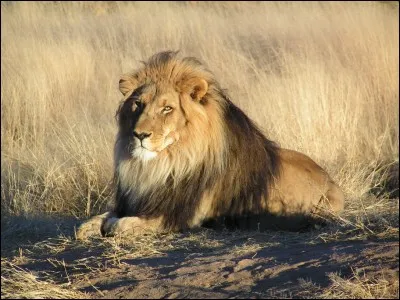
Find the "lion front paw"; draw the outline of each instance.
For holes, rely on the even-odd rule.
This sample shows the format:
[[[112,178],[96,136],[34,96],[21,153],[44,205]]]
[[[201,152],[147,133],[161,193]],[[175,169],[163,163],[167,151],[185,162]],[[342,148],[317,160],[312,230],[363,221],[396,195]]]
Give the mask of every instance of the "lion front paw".
[[[137,227],[141,223],[141,219],[137,217],[128,217],[120,218],[113,217],[106,219],[102,226],[102,231],[105,236],[112,236],[121,235],[126,236],[137,235],[143,232]]]
[[[153,233],[160,232],[162,228],[160,218],[156,219],[149,220],[144,218],[136,217],[125,217],[121,218],[111,217],[106,219],[102,226],[101,230],[105,236],[133,236],[142,235],[148,233]]]
[[[81,240],[85,240],[89,238],[89,237],[98,236],[102,236],[102,232],[101,230],[103,225],[106,221],[107,219],[112,218],[113,218],[112,213],[108,212],[101,215],[96,216],[81,224],[76,233],[76,239]]]
[[[102,225],[101,231],[102,231],[105,236],[113,236],[117,234],[118,232],[118,226],[116,225],[120,224],[117,222],[121,219],[115,217],[111,217],[104,221],[104,222]]]

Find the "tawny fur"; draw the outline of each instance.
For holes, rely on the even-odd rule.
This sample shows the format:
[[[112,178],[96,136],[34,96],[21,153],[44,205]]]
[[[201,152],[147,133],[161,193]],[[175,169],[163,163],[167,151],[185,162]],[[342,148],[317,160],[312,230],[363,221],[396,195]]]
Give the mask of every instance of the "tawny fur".
[[[152,56],[139,70],[121,77],[120,90],[125,97],[117,112],[119,127],[114,151],[115,177],[117,192],[114,211],[94,218],[81,226],[77,235],[79,239],[94,234],[116,234],[120,233],[139,234],[147,232],[177,231],[200,226],[206,221],[222,218],[231,219],[265,215],[266,223],[274,217],[288,218],[301,216],[308,217],[323,210],[337,213],[343,209],[344,197],[342,192],[325,171],[307,156],[298,152],[280,148],[266,137],[246,115],[230,101],[225,91],[221,89],[213,74],[194,58],[178,58],[177,52],[162,52]]]

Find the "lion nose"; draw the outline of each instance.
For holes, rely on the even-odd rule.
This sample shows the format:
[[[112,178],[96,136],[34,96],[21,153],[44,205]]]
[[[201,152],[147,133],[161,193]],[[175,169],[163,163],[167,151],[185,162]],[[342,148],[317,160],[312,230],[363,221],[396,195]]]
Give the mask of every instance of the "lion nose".
[[[152,133],[148,133],[144,132],[138,133],[135,131],[134,132],[134,136],[135,136],[141,141],[146,138],[150,136],[151,136]]]

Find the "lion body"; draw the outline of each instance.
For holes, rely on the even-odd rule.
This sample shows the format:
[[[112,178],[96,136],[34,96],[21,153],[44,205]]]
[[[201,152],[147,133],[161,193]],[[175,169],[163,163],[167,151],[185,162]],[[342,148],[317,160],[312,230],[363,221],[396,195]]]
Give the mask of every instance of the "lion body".
[[[306,217],[323,210],[327,210],[336,213],[343,209],[344,197],[342,192],[325,171],[307,156],[298,152],[281,148],[266,138],[253,122],[236,106],[232,103],[209,71],[200,62],[193,58],[177,59],[174,52],[164,52],[155,55],[139,70],[122,78],[120,82],[120,89],[125,97],[117,113],[119,128],[114,152],[115,164],[115,177],[117,188],[115,207],[111,213],[95,218],[97,224],[102,224],[103,233],[126,231],[132,232],[161,231],[177,231],[200,226],[209,219],[263,215],[281,217],[302,216]],[[87,235],[87,231],[84,225],[80,235]],[[100,232],[96,225],[94,230]]]

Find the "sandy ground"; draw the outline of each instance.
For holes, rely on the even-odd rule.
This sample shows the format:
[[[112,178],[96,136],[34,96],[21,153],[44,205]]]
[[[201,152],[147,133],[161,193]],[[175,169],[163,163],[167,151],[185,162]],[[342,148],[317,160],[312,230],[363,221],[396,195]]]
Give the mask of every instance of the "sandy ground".
[[[329,286],[330,281],[327,275],[331,272],[339,272],[341,276],[348,277],[352,275],[352,268],[359,272],[367,271],[369,276],[383,272],[387,278],[395,277],[398,272],[398,255],[399,251],[398,242],[388,242],[384,243],[367,241],[359,241],[328,244],[321,244],[312,246],[294,245],[284,247],[278,246],[260,250],[256,254],[244,255],[232,254],[228,245],[212,251],[200,253],[191,251],[180,251],[168,253],[166,256],[151,258],[124,260],[124,266],[104,272],[99,276],[93,275],[88,277],[92,285],[96,286],[102,293],[96,297],[111,298],[260,298],[280,297],[311,298],[320,291]],[[87,283],[82,283],[77,286],[91,290]]]
[[[142,237],[127,241],[114,238],[99,238],[83,243],[73,239],[76,220],[58,219],[49,226],[49,220],[34,221],[27,225],[14,219],[1,221],[3,226],[2,242],[2,299],[11,295],[3,293],[4,279],[8,276],[4,268],[11,265],[36,276],[38,281],[54,283],[64,289],[82,292],[85,297],[98,298],[298,298],[324,297],[334,286],[333,274],[351,282],[362,279],[366,282],[378,283],[383,278],[389,287],[392,283],[398,285],[399,267],[399,249],[398,230],[391,235],[386,233],[383,237],[366,235],[344,227],[342,231],[330,227],[317,229],[302,233],[274,231],[260,232],[217,231],[204,229],[184,233]]]

